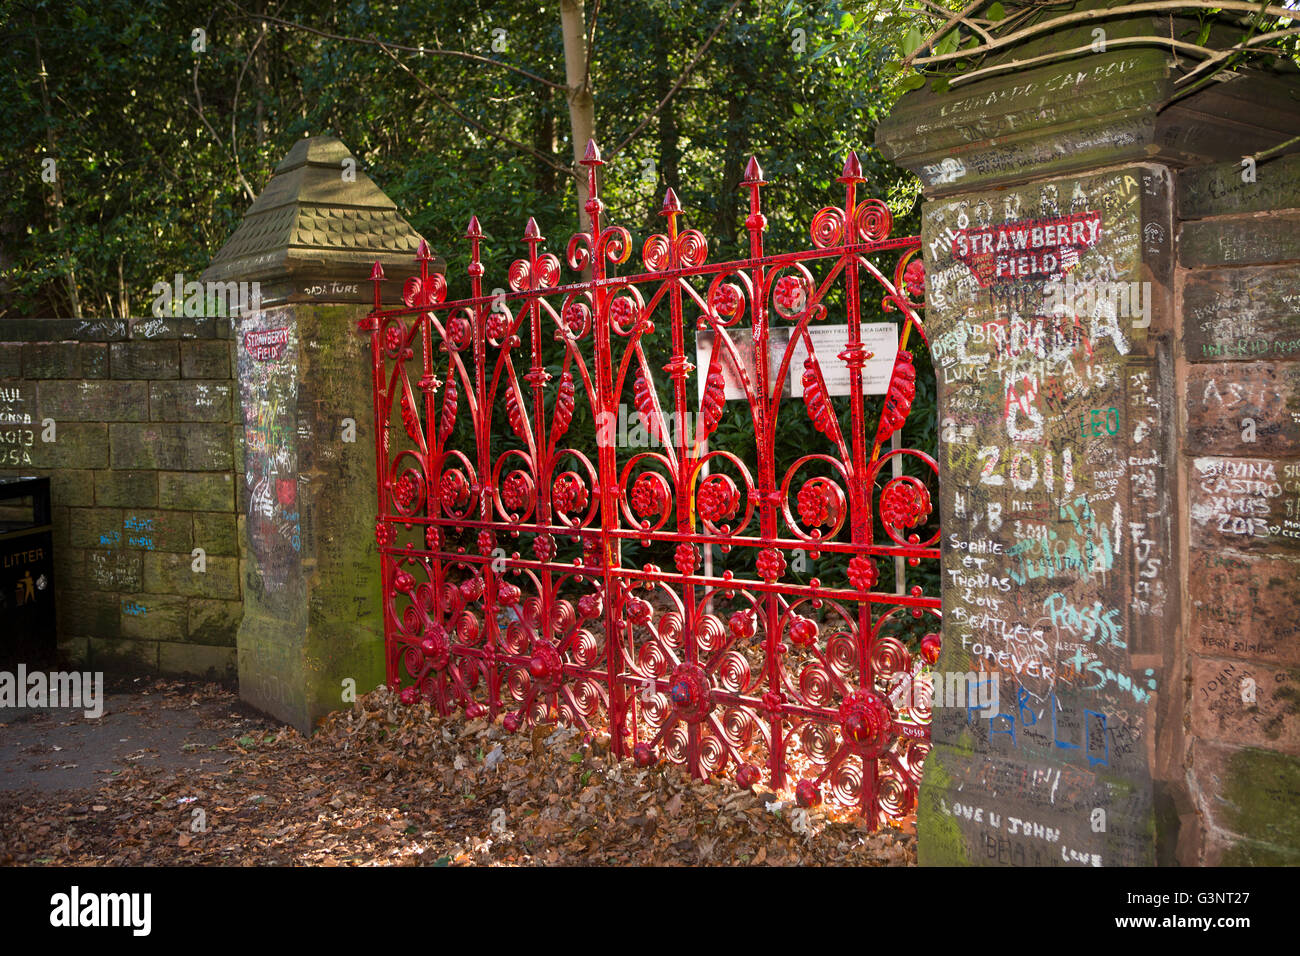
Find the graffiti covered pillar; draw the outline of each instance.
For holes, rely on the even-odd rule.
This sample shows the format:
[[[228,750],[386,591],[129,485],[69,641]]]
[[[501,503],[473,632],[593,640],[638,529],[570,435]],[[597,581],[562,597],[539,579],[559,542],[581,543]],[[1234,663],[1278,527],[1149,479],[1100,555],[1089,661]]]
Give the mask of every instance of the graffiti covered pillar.
[[[1173,862],[1179,827],[1195,819],[1185,782],[1184,571],[1181,560],[1174,296],[1174,170],[1273,145],[1269,133],[1241,123],[1242,102],[1267,95],[1268,81],[1246,74],[1168,106],[1177,69],[1160,50],[1127,48],[1081,56],[1061,63],[906,95],[877,132],[877,146],[922,180],[927,320],[938,379],[943,538],[943,646],[935,677],[951,682],[970,672],[998,689],[996,704],[937,708],[917,814],[922,864],[1129,865]],[[1108,20],[1111,36],[1151,32],[1151,22]],[[1089,47],[1089,30],[1051,40],[1055,48]]]
[[[1136,165],[928,204],[925,214],[927,267],[935,290],[928,309],[940,394],[941,489],[945,525],[943,673],[976,672],[997,682],[997,707],[940,709],[922,802],[927,861],[946,852],[973,862],[1138,864],[1154,862],[1151,739],[1166,678],[1160,628],[1178,615],[1177,593],[1169,600],[1171,494],[1167,471],[1172,430],[1168,321],[1170,178],[1164,166]]]
[[[240,507],[241,568],[245,584],[244,612],[237,640],[240,695],[252,704],[308,733],[321,716],[346,704],[349,692],[364,693],[383,681],[383,633],[375,555],[375,488],[373,418],[367,341],[356,333],[356,322],[372,308],[371,271],[375,262],[405,269],[413,262],[420,238],[336,138],[318,137],[297,142],[203,276],[205,282],[238,283],[242,307],[233,329],[243,431],[243,477]]]

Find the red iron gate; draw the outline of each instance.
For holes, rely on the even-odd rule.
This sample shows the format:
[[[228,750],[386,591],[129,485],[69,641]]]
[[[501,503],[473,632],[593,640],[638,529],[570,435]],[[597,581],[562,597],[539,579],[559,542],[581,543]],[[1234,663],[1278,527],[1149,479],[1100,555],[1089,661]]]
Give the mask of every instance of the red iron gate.
[[[811,221],[812,249],[777,255],[765,252],[761,169],[753,159],[747,167],[749,259],[710,264],[703,235],[680,227],[681,206],[670,189],[663,205],[667,231],[644,241],[641,274],[615,275],[633,253],[630,233],[603,221],[597,173],[602,161],[593,142],[586,154],[591,231],[572,236],[565,259],[579,280],[560,286],[561,267],[530,218],[524,233],[528,253],[509,267],[509,291],[486,294],[477,217],[468,227],[470,298],[447,302],[445,278],[429,272],[427,246],[419,249],[420,274],[405,281],[405,309],[380,309],[381,268],[375,266],[375,309],[359,326],[371,336],[379,487],[376,532],[381,558],[388,682],[408,704],[426,698],[444,714],[462,706],[470,717],[502,715],[506,730],[554,718],[610,737],[613,751],[644,766],[664,757],[699,775],[731,772],[742,786],[792,787],[801,805],[828,800],[857,807],[875,826],[911,812],[930,731],[926,671],[938,652],[936,461],[898,442],[915,395],[914,348],[929,347],[919,317],[924,284],[917,237],[889,238],[893,219],[884,203],[856,195],[864,176],[853,153],[843,167],[844,205],[822,208]],[[778,470],[776,447],[781,415],[808,415],[820,443]],[[746,447],[709,448],[708,441],[731,415],[747,437]],[[897,342],[897,356],[881,375],[863,331]],[[706,368],[696,369],[688,352],[692,328],[712,344]],[[928,561],[931,596],[906,583],[906,569]],[[875,287],[887,326],[860,320]],[[819,560],[833,573],[826,581],[800,573]],[[862,382],[877,375],[878,417]],[[839,377],[847,399],[833,399],[826,372]],[[705,376],[698,403],[689,395],[692,372]],[[893,261],[884,273],[870,260],[883,254]],[[844,315],[842,333],[823,320]],[[803,400],[782,402],[787,386]],[[654,347],[669,355],[658,369]]]

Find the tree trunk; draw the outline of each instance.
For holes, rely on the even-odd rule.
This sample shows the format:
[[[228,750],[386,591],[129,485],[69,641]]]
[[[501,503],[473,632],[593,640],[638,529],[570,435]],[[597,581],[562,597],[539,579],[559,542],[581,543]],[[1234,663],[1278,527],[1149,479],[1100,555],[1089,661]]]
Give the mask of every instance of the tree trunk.
[[[579,204],[579,224],[582,231],[590,231],[590,220],[585,207],[588,199],[588,191],[585,172],[579,164],[585,153],[588,141],[595,136],[594,98],[589,81],[586,44],[584,7],[583,0],[561,0],[560,7],[574,164]]]
[[[130,302],[127,287],[124,276],[123,261],[123,253],[119,253],[117,260],[118,286],[118,306],[120,314],[119,318],[130,318]]]

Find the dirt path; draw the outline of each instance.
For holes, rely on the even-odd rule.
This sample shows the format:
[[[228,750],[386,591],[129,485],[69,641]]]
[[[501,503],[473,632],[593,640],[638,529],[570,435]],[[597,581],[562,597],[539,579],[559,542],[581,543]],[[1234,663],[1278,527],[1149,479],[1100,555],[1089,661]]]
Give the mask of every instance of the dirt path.
[[[177,771],[215,767],[228,757],[218,745],[250,728],[267,724],[266,718],[243,706],[234,695],[219,688],[185,683],[142,680],[105,695],[102,716],[88,719],[80,709],[54,709],[0,708],[0,790],[32,790],[48,792],[97,788],[104,778],[134,766],[153,767]]]

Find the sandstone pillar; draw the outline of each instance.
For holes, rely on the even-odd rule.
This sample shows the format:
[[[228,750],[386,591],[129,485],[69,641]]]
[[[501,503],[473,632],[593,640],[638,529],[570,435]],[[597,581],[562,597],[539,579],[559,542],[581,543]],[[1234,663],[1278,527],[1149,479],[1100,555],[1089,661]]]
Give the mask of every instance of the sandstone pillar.
[[[928,327],[938,380],[943,541],[943,646],[938,673],[976,672],[1000,687],[997,707],[937,709],[918,813],[920,860],[924,864],[1121,865],[1199,861],[1188,834],[1204,826],[1183,719],[1192,707],[1186,676],[1202,664],[1189,660],[1183,622],[1198,585],[1186,556],[1188,507],[1181,405],[1186,386],[1182,347],[1185,323],[1176,294],[1176,185],[1180,169],[1230,160],[1285,140],[1297,119],[1287,80],[1247,72],[1168,106],[1178,68],[1163,51],[1128,47],[903,98],[876,135],[881,151],[922,179]],[[1156,24],[1137,18],[1109,22],[1112,36],[1154,31]],[[1088,47],[1089,29],[1049,41],[1059,48]]]
[[[374,527],[376,487],[369,345],[356,331],[356,323],[372,306],[371,271],[376,260],[399,271],[410,269],[420,238],[337,139],[319,136],[296,143],[202,278],[207,281],[250,283],[260,297],[237,317],[234,329],[244,468],[240,507],[244,612],[238,635],[238,666],[241,697],[307,733],[322,715],[343,705],[349,679],[360,694],[383,682],[383,636]]]

